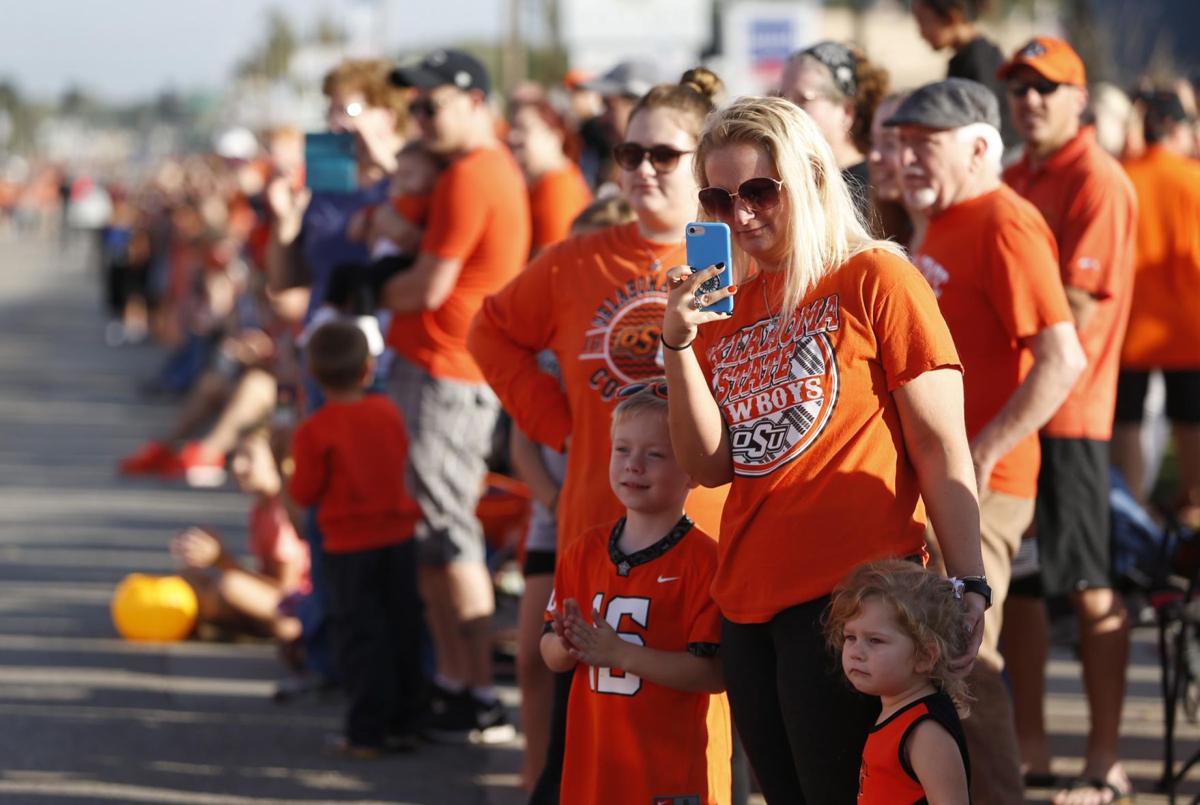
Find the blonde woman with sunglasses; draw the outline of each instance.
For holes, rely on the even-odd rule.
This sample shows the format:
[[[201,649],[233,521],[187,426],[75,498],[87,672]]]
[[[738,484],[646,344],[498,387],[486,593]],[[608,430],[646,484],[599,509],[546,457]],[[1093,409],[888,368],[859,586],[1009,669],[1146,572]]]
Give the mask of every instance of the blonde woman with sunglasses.
[[[880,704],[846,687],[825,647],[820,622],[833,588],[862,562],[897,556],[923,561],[926,517],[946,539],[945,558],[950,572],[971,581],[963,600],[971,632],[967,654],[954,660],[957,671],[970,667],[979,644],[988,590],[982,576],[975,477],[964,426],[961,367],[930,286],[893,244],[871,238],[855,214],[853,201],[830,148],[809,116],[783,98],[745,98],[712,115],[697,145],[694,162],[704,214],[731,226],[737,285],[705,294],[698,287],[720,271],[715,267],[676,267],[662,332],[673,442],[679,461],[692,477],[708,487],[732,483],[721,525],[720,561],[712,593],[723,613],[722,649],[733,716],[768,803],[852,803],[857,795],[860,753]],[[736,305],[730,317],[701,309],[732,294]]]

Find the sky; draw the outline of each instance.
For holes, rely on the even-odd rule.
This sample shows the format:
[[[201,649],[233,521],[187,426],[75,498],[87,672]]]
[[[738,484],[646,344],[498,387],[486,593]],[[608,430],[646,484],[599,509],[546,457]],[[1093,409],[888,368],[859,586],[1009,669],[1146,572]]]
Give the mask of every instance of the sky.
[[[25,96],[54,100],[67,88],[76,84],[108,100],[125,101],[151,96],[168,87],[181,91],[216,88],[228,80],[235,64],[263,40],[268,9],[285,9],[299,33],[310,31],[323,13],[345,25],[364,9],[381,9],[379,42],[393,50],[404,48],[421,49],[457,39],[495,38],[501,34],[505,0],[0,0],[0,78],[14,81]]]

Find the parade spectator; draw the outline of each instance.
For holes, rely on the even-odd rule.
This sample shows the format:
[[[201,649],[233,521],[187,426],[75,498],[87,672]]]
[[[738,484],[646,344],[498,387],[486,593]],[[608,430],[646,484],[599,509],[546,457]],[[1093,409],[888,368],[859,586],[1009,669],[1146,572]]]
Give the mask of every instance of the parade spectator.
[[[266,432],[257,429],[243,437],[236,448],[231,465],[241,491],[252,497],[254,502],[249,514],[249,552],[257,563],[253,569],[244,567],[225,546],[218,535],[207,529],[195,527],[184,530],[172,540],[171,551],[184,567],[183,576],[196,592],[200,621],[218,624],[233,630],[272,636],[283,642],[295,641],[301,634],[301,624],[293,614],[296,598],[308,594],[310,587],[310,558],[307,544],[296,534],[283,501],[283,479]]]
[[[421,627],[413,531],[419,512],[406,487],[402,471],[409,450],[404,424],[394,404],[382,394],[363,394],[374,375],[365,334],[352,322],[330,322],[316,331],[308,344],[309,368],[325,395],[326,404],[296,430],[292,446],[294,469],[287,492],[300,506],[318,507],[323,539],[321,559],[325,566],[329,600],[329,616],[338,667],[348,698],[344,734],[334,748],[353,757],[375,757],[386,747],[412,750],[423,709],[425,686],[420,664]]]
[[[698,286],[719,273],[720,267],[675,267],[661,335],[669,392],[672,439],[681,467],[705,487],[732,483],[721,524],[719,564],[711,592],[723,615],[721,642],[732,712],[747,754],[768,802],[851,802],[857,793],[861,751],[880,704],[851,690],[827,653],[820,619],[834,587],[864,560],[921,555],[927,510],[946,540],[947,565],[955,575],[974,578],[965,599],[972,633],[961,667],[969,667],[981,637],[986,591],[979,549],[975,483],[963,422],[959,360],[929,287],[893,243],[872,239],[856,212],[850,189],[816,123],[792,103],[779,98],[743,98],[712,115],[696,148],[695,164],[705,216],[728,224],[734,233],[737,287],[697,294]],[[736,303],[730,317],[701,309],[732,294]]]
[[[1145,117],[1146,154],[1124,163],[1138,197],[1137,254],[1132,310],[1122,352],[1113,443],[1114,461],[1136,496],[1145,496],[1147,476],[1154,474],[1141,450],[1140,432],[1150,371],[1162,370],[1167,391],[1166,411],[1172,427],[1179,470],[1180,491],[1175,509],[1191,527],[1200,527],[1200,321],[1194,313],[1200,300],[1200,166],[1191,156],[1191,126],[1181,102],[1173,93],[1159,93],[1150,98]]]
[[[541,657],[540,644],[545,602],[552,592],[557,550],[557,515],[558,501],[566,473],[566,457],[564,453],[534,441],[514,425],[510,437],[510,460],[517,476],[527,484],[533,497],[531,515],[524,546],[523,574],[525,585],[518,611],[517,677],[521,692],[521,718],[525,741],[522,782],[526,791],[532,791],[544,768],[551,734],[565,734],[565,705],[557,713],[553,710],[554,678]],[[574,221],[571,228],[572,237],[635,221],[633,209],[622,197],[614,196],[590,204]],[[562,375],[557,359],[551,350],[543,350],[537,359],[543,371],[556,378]]]
[[[583,145],[579,160],[581,170],[592,189],[599,195],[604,188],[612,189],[620,184],[619,170],[613,159],[613,148],[623,141],[631,114],[639,99],[660,81],[661,74],[656,64],[645,60],[630,60],[621,62],[599,77],[579,85],[580,89],[599,96],[602,108],[599,115],[580,121],[578,130]]]
[[[709,593],[718,558],[714,539],[696,528],[683,509],[693,482],[677,463],[671,447],[665,379],[652,377],[645,385],[633,385],[612,414],[612,447],[607,476],[613,493],[626,509],[620,519],[591,528],[562,553],[545,616],[548,628],[541,640],[541,652],[552,671],[575,674],[568,710],[563,802],[597,805],[683,799],[706,805],[727,805],[730,794],[730,725],[726,698],[711,696],[724,690],[720,655],[720,615]]]
[[[1026,145],[1022,159],[1003,173],[1006,182],[1041,211],[1057,242],[1060,276],[1088,365],[1066,400],[1041,431],[1041,456],[1035,524],[1043,596],[1069,599],[1078,620],[1083,677],[1091,716],[1085,768],[1061,802],[1084,805],[1124,796],[1132,787],[1118,760],[1119,729],[1129,651],[1129,624],[1122,598],[1113,588],[1109,516],[1109,442],[1112,436],[1120,354],[1132,297],[1137,212],[1134,190],[1118,162],[1097,144],[1094,129],[1080,125],[1088,100],[1083,62],[1065,41],[1039,36],[1017,51],[1002,69],[1013,119]],[[1012,623],[1014,695],[1023,762],[1030,773],[1049,773],[1050,759],[1043,720],[1024,717],[1043,699],[1044,685],[1035,675],[1033,689],[1027,689],[1020,650],[1047,639],[1044,613],[1038,603],[1012,599],[1023,611]],[[1044,673],[1043,648],[1030,674]]]
[[[851,189],[858,209],[864,220],[870,222],[870,178],[866,155],[870,149],[870,130],[876,107],[888,91],[889,77],[886,70],[868,60],[861,50],[838,42],[824,41],[797,52],[789,58],[781,78],[780,95],[796,104],[812,117],[832,149],[836,163]]]
[[[947,66],[947,77],[968,79],[984,84],[996,95],[999,104],[1001,121],[1000,133],[1007,149],[1014,149],[1021,143],[1018,131],[1014,128],[1005,98],[1005,87],[996,73],[1005,62],[1002,50],[979,29],[978,19],[991,5],[990,0],[912,0],[911,9],[922,39],[935,51],[950,49],[954,52]]]
[[[431,52],[420,63],[395,70],[392,81],[417,93],[410,106],[428,149],[449,163],[435,184],[426,228],[415,264],[385,284],[382,303],[394,313],[387,339],[396,355],[389,388],[405,417],[411,440],[408,468],[409,486],[423,513],[417,528],[421,587],[438,662],[432,729],[445,737],[491,742],[509,739],[515,733],[492,686],[491,619],[494,609],[492,582],[485,560],[483,532],[475,511],[483,485],[500,405],[466,346],[467,330],[482,301],[519,273],[529,255],[530,219],[526,188],[519,167],[499,141],[489,103],[491,84],[487,69],[473,57],[455,50]]]
[[[567,157],[565,150],[570,133],[562,116],[545,99],[518,104],[511,112],[508,142],[515,158],[523,170],[528,187],[532,229],[532,256],[543,248],[566,238],[574,218],[591,202],[591,192],[577,165]]]
[[[999,110],[995,97],[984,85],[963,79],[949,79],[916,89],[887,122],[900,130],[904,167],[902,178],[907,205],[929,216],[927,231],[913,259],[930,284],[958,348],[964,370],[966,425],[978,486],[984,568],[993,593],[978,662],[968,681],[976,701],[964,723],[971,756],[972,790],[980,803],[1022,803],[1024,796],[1011,701],[1001,674],[1004,665],[998,647],[1013,558],[1034,515],[1039,449],[1036,432],[1058,409],[1086,364],[1060,281],[1054,239],[1036,208],[1000,182]],[[939,549],[949,534],[933,523]]]
[[[900,179],[901,172],[899,140],[896,130],[883,125],[907,94],[895,93],[883,99],[875,110],[871,128],[871,145],[867,156],[873,205],[873,220],[880,236],[910,249],[920,237],[919,226],[904,206],[902,200],[903,194]]]
[[[558,551],[565,550],[591,526],[616,520],[622,510],[605,479],[593,469],[609,455],[611,444],[609,422],[621,388],[662,373],[658,334],[667,294],[666,268],[684,258],[684,228],[695,216],[697,187],[691,169],[692,153],[721,81],[712,72],[699,68],[687,72],[679,83],[656,86],[636,103],[624,143],[614,150],[624,195],[637,217],[636,221],[570,239],[541,253],[515,281],[486,303],[473,328],[469,346],[517,426],[539,443],[560,451],[569,444],[566,478],[557,501]],[[698,490],[688,499],[688,512],[705,533],[716,534],[725,492]],[[562,747],[552,736],[547,766],[533,796],[536,802],[558,802]],[[563,371],[561,383],[539,371],[537,355],[547,348],[555,354]],[[567,675],[556,692],[556,706],[564,706],[571,678]]]

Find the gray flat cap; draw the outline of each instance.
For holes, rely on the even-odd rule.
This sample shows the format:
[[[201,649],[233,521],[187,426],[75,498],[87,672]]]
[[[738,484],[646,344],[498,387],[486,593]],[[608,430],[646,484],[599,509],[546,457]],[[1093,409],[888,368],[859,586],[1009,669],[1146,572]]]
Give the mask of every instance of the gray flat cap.
[[[941,130],[953,129],[976,123],[985,123],[999,129],[1000,125],[999,103],[992,91],[984,85],[974,81],[958,78],[951,78],[920,87],[903,100],[893,115],[885,121],[884,126],[912,125]]]
[[[584,83],[582,87],[605,96],[623,96],[631,98],[639,98],[662,81],[661,72],[655,63],[645,60],[627,60],[619,63],[599,78]]]

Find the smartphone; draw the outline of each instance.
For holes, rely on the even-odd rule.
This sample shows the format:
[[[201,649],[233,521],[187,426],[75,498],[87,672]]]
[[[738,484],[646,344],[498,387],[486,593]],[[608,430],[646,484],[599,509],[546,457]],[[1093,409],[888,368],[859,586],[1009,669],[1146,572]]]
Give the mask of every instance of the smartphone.
[[[315,192],[348,193],[358,190],[357,175],[357,162],[355,158],[355,138],[353,133],[306,133],[305,138],[305,185]]]
[[[685,231],[686,255],[687,263],[696,271],[708,268],[718,263],[724,263],[724,268],[720,274],[707,280],[699,286],[696,292],[697,297],[727,287],[733,283],[733,273],[730,231],[727,224],[716,222],[692,222],[687,225]],[[702,309],[706,311],[722,313],[732,313],[734,306],[734,298],[730,296]]]

